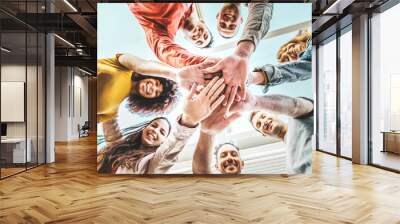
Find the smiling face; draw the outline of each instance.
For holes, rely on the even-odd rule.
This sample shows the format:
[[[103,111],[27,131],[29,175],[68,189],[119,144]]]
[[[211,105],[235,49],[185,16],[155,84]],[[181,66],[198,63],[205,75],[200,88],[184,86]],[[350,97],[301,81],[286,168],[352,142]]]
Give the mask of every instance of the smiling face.
[[[286,45],[281,54],[279,60],[281,63],[284,62],[288,62],[298,60],[300,53],[301,53],[305,50],[306,46],[306,43],[302,42],[297,42],[299,43],[290,43]]]
[[[217,18],[217,29],[220,35],[226,38],[230,38],[236,35],[236,34],[240,27],[243,21],[243,19],[240,13],[239,9],[240,5],[232,4],[225,4],[221,10],[217,15],[216,20]]]
[[[239,150],[237,148],[230,144],[224,144],[218,149],[216,157],[216,168],[223,174],[240,174],[244,166],[244,162],[241,159],[239,154]]]
[[[253,127],[258,131],[264,135],[270,135],[268,136],[279,138],[280,135],[284,132],[285,128],[285,123],[278,119],[274,116],[265,112],[257,111],[258,112],[253,112],[251,115],[251,122]]]
[[[185,25],[184,34],[185,34],[185,38],[197,47],[202,48],[204,48],[208,46],[212,40],[212,34],[211,34],[203,21],[198,21],[196,24],[189,22]]]
[[[138,91],[139,95],[147,99],[151,99],[159,97],[163,91],[163,86],[159,79],[150,78],[146,78],[139,81],[138,86],[137,93]]]
[[[166,120],[162,119],[159,119],[152,121],[147,127],[143,129],[141,137],[141,141],[143,145],[148,146],[158,146],[162,144],[168,136],[169,134],[170,125],[169,124]]]

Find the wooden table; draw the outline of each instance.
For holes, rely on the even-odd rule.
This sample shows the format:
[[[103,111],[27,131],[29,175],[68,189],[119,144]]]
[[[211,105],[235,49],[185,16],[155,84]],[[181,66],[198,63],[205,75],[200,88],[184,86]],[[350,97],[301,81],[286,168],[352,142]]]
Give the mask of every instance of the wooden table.
[[[390,152],[398,154],[400,154],[400,131],[384,131],[380,132],[383,134],[383,151],[381,152]]]

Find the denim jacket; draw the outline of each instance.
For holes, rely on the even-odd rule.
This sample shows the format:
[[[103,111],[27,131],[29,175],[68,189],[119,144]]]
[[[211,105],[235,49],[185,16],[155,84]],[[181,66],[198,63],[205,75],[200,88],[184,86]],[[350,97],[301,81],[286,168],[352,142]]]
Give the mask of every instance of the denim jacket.
[[[268,82],[265,86],[264,93],[268,92],[269,87],[281,84],[287,82],[292,82],[306,80],[311,78],[311,68],[312,48],[311,41],[308,41],[306,50],[300,54],[300,58],[296,61],[288,62],[276,65],[272,65],[268,64],[261,67],[254,68],[254,71],[262,71],[267,74]]]

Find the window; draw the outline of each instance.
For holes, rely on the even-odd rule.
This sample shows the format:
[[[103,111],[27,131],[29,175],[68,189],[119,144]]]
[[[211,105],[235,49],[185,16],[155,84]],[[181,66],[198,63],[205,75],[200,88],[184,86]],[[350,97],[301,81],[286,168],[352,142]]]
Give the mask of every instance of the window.
[[[0,17],[9,22],[1,24],[0,35],[0,45],[1,49],[0,66],[0,86],[1,98],[8,99],[8,104],[3,100],[0,109],[2,116],[0,120],[3,127],[7,127],[7,131],[2,134],[2,138],[0,146],[0,178],[4,178],[37,166],[41,164],[45,163],[45,60],[46,56],[45,47],[46,41],[45,34],[27,26],[22,22],[5,13],[1,12]],[[21,17],[25,13],[41,13],[44,11],[40,6],[44,5],[44,1],[25,2],[5,1],[1,1],[0,7],[7,6],[14,9],[17,4],[19,8],[19,14]],[[8,105],[16,106],[18,103],[18,109],[13,111]],[[10,93],[13,93],[15,101],[10,100]]]
[[[336,153],[336,40],[334,35],[324,43],[320,44],[318,50],[318,116],[318,149],[324,151],[331,153]]]
[[[400,69],[398,65],[398,54],[400,47],[397,43],[400,37],[400,33],[393,27],[398,27],[398,21],[400,21],[400,5],[397,5],[379,14],[375,14],[371,19],[372,43],[371,55],[372,65],[371,78],[370,119],[372,123],[370,126],[371,139],[372,143],[371,160],[373,164],[397,170],[400,170],[400,107],[399,103],[400,87]]]
[[[340,37],[340,154],[345,157],[352,158],[352,35],[351,26],[342,32],[342,34]]]

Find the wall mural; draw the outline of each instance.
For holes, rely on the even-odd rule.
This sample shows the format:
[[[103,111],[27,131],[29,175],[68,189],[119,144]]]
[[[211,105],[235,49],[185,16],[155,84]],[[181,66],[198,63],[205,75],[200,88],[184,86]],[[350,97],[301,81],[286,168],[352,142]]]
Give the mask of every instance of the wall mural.
[[[313,99],[311,75],[311,3],[306,3],[235,3],[98,3],[98,56],[97,65],[98,87],[97,112],[98,126],[97,169],[99,173],[126,174],[294,174],[311,172],[311,164],[313,125]]]

